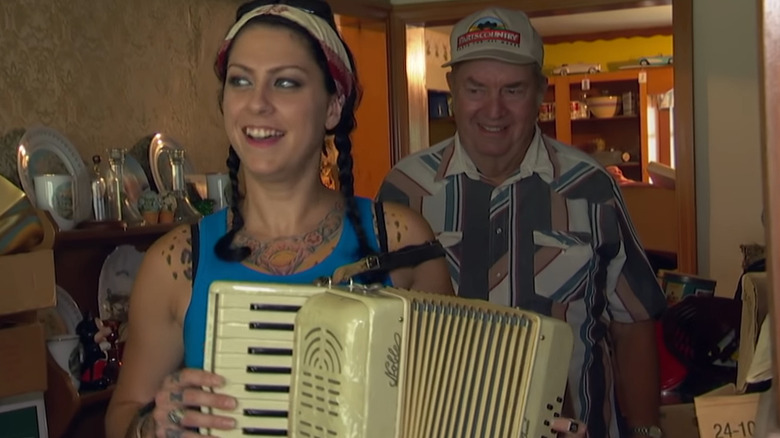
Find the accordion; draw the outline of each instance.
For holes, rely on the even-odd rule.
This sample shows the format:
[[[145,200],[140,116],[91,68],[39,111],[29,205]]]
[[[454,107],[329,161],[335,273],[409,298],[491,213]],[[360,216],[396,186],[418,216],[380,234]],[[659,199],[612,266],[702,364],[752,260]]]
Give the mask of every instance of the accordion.
[[[210,288],[204,368],[225,377],[227,385],[219,390],[239,399],[238,409],[229,412],[213,410],[215,414],[233,416],[239,426],[231,432],[212,431],[224,437],[360,437],[383,438],[473,437],[555,437],[549,425],[561,412],[573,342],[571,328],[564,322],[525,311],[474,300],[409,291],[382,286],[322,286],[216,282]]]

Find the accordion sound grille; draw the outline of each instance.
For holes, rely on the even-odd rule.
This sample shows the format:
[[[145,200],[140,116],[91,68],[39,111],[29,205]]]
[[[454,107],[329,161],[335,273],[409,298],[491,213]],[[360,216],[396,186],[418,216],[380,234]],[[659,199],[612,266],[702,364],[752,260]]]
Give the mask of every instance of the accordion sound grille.
[[[208,413],[234,417],[238,427],[230,432],[204,429],[201,433],[218,435],[224,438],[252,436],[257,437],[288,437],[289,397],[294,344],[293,344],[295,317],[297,312],[307,299],[314,295],[322,293],[326,289],[309,286],[282,285],[233,282],[215,282],[210,286],[207,311],[206,338],[204,353],[204,369],[223,376],[227,384],[218,391],[238,398],[238,408],[233,411],[212,410]]]
[[[520,436],[525,405],[523,395],[527,393],[528,374],[521,371],[528,369],[527,356],[531,355],[534,326],[524,315],[489,312],[452,303],[414,301],[412,307],[408,351],[406,387],[417,389],[406,391],[404,402],[404,431],[402,436],[409,437],[495,436],[500,437]]]

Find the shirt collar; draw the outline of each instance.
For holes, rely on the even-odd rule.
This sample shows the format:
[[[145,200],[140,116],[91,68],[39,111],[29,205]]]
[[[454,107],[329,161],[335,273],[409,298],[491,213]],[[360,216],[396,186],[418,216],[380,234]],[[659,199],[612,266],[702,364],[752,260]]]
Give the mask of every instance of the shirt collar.
[[[513,183],[536,173],[548,184],[556,178],[556,167],[551,156],[552,150],[545,140],[538,125],[530,146],[518,170],[501,185]],[[463,173],[471,179],[478,180],[482,178],[477,168],[464,149],[456,132],[454,140],[444,149],[441,162],[437,174],[437,180],[447,177]]]

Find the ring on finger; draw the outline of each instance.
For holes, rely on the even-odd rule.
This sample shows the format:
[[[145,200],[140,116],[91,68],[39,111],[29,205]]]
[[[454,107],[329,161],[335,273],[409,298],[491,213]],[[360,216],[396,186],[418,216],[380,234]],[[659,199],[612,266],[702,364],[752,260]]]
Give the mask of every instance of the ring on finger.
[[[169,421],[173,424],[177,426],[181,425],[182,420],[184,416],[184,413],[182,409],[176,408],[178,409],[173,409],[168,412],[167,417]]]

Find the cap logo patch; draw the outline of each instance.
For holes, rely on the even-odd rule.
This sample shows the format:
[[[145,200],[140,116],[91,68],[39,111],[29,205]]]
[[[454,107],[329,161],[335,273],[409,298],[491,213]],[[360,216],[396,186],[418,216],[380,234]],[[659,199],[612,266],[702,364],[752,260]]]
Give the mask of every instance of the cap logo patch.
[[[468,29],[466,33],[458,37],[457,42],[457,50],[461,50],[472,45],[481,43],[492,42],[502,43],[513,46],[519,46],[521,39],[520,33],[507,29],[504,23],[499,19],[492,17],[482,17],[471,25]]]

